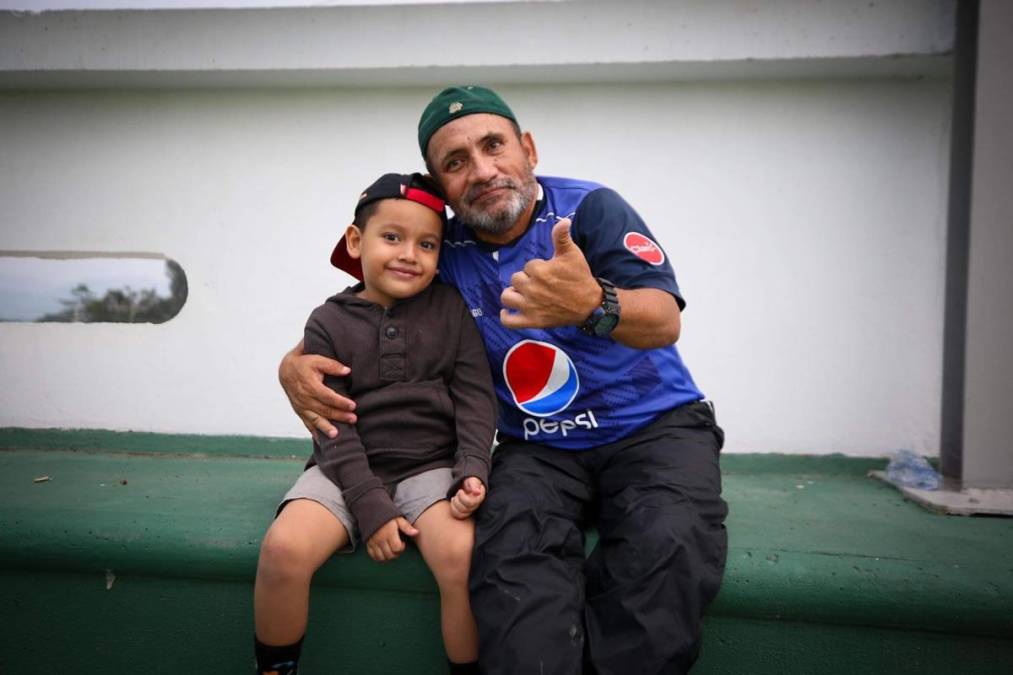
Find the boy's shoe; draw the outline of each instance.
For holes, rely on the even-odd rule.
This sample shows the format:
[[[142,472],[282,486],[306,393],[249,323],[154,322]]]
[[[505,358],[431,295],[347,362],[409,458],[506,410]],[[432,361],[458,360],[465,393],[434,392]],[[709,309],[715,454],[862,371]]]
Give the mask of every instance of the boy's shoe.
[[[272,665],[272,666],[265,670],[258,671],[258,675],[297,675],[297,662],[293,661],[288,661]]]

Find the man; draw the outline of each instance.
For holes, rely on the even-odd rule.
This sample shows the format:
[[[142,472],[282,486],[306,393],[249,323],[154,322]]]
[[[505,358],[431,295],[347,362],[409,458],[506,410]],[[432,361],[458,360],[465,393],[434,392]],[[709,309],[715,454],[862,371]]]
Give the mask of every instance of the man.
[[[460,290],[481,332],[492,367],[499,401],[498,439],[487,497],[476,517],[476,549],[471,572],[472,606],[480,632],[480,664],[487,673],[685,673],[699,655],[702,612],[717,593],[724,569],[726,539],[718,457],[724,436],[675,348],[683,302],[666,256],[636,212],[612,190],[584,181],[534,176],[538,153],[530,132],[521,132],[511,109],[492,91],[478,86],[446,88],[429,103],[419,123],[419,144],[428,169],[442,187],[456,216],[447,229],[440,261],[440,277]],[[318,386],[324,374],[347,373],[345,366],[302,354],[298,346],[282,362],[279,375],[294,407],[309,428],[333,434],[329,420],[354,421],[354,404]],[[583,531],[593,524],[599,533],[598,545],[585,561]]]

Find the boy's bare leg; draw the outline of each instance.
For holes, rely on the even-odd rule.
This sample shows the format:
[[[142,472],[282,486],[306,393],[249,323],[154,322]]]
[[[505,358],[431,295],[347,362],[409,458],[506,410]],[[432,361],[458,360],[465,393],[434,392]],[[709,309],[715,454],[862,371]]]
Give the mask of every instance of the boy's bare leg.
[[[310,583],[315,572],[333,553],[347,545],[349,536],[345,528],[335,516],[318,502],[305,499],[297,499],[288,503],[268,530],[262,543],[254,591],[255,629],[257,639],[267,645],[287,645],[300,641],[306,630],[308,612]]]
[[[441,599],[441,627],[446,652],[449,660],[455,663],[469,663],[478,659],[478,637],[475,622],[471,612],[468,589],[468,577],[474,539],[474,524],[471,518],[462,520],[451,517],[449,501],[443,500],[428,508],[416,521],[415,526],[420,531],[414,540],[438,583]]]

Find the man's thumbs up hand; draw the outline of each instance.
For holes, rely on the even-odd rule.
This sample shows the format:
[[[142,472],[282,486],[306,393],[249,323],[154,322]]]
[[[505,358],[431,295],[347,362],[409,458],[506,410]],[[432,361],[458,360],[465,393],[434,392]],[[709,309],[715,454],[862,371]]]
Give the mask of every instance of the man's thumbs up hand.
[[[552,239],[555,252],[553,258],[570,254],[575,251],[583,257],[582,253],[573,241],[570,235],[571,220],[564,218],[558,221],[554,226],[552,232]]]
[[[511,285],[501,293],[501,323],[508,328],[542,328],[581,324],[602,301],[602,290],[593,275],[582,251],[570,237],[570,219],[560,219],[552,229],[554,254],[550,260],[536,259],[527,262],[522,271],[512,274]]]

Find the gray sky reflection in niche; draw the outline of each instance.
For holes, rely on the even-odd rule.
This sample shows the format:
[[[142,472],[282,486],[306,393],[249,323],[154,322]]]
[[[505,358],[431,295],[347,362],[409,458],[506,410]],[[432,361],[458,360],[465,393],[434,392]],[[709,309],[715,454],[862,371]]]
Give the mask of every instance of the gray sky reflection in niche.
[[[65,307],[59,300],[72,298],[72,289],[84,283],[95,296],[102,297],[108,290],[129,287],[136,291],[154,289],[159,296],[166,297],[170,295],[170,279],[166,272],[166,260],[159,258],[73,258],[67,259],[6,256],[0,254],[0,321],[34,321],[43,315],[60,311]]]

